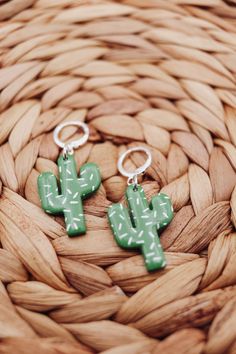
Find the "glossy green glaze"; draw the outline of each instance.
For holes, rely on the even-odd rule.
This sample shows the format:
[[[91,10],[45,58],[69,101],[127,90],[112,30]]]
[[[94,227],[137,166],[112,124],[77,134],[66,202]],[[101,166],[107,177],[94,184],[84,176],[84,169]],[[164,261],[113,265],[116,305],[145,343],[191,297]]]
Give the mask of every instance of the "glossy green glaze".
[[[146,268],[150,271],[165,267],[166,261],[158,235],[158,231],[169,224],[173,217],[173,208],[170,200],[168,196],[164,194],[159,194],[153,197],[149,206],[142,187],[139,185],[135,191],[131,184],[126,191],[126,196],[129,206],[130,211],[121,204],[113,204],[108,211],[108,218],[117,243],[122,247],[127,249],[134,248],[141,248],[145,261]]]
[[[61,189],[59,193],[56,177],[51,172],[42,173],[38,179],[38,188],[42,206],[45,211],[50,214],[64,214],[67,232],[69,236],[74,236],[86,233],[86,225],[83,210],[82,199],[84,199],[96,191],[99,187],[101,182],[101,178],[99,170],[96,164],[88,163],[82,166],[80,170],[80,176],[78,179],[75,161],[73,155],[69,155],[67,159],[65,159],[61,156],[59,157],[58,162]]]

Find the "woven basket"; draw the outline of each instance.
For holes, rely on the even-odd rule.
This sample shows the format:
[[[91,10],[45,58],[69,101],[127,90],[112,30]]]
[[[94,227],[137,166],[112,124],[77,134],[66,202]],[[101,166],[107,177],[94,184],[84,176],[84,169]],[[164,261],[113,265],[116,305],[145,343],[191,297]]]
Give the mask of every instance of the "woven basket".
[[[130,0],[120,1],[98,0],[0,0],[0,186],[0,280],[0,353],[29,354],[71,354],[75,353],[138,354],[236,354],[236,222],[236,78],[236,0]],[[130,146],[148,146],[154,161],[141,182],[149,199],[160,190],[171,197],[175,213],[173,221],[162,233],[161,238],[168,264],[164,270],[147,273],[140,252],[122,249],[118,247],[108,226],[106,212],[111,203],[123,201],[127,181],[117,172],[117,157]],[[88,231],[84,237],[67,238],[63,217],[51,217],[42,211],[37,191],[37,177],[43,171],[57,172],[56,162],[60,151],[53,141],[52,132],[59,123],[76,119],[88,122],[91,131],[89,143],[74,152],[78,168],[87,161],[93,161],[100,166],[103,182],[99,192],[84,203]],[[142,153],[135,153],[127,162],[126,168],[134,169],[145,161]],[[63,139],[78,137],[77,129],[71,128],[63,131]]]

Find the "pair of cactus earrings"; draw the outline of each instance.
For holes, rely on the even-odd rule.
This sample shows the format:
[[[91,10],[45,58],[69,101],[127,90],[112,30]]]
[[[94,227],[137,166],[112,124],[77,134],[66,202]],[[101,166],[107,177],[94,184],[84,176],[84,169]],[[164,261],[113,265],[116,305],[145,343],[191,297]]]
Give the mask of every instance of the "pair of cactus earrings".
[[[161,244],[158,235],[158,231],[170,223],[173,216],[173,208],[170,200],[168,196],[164,194],[159,194],[153,197],[149,205],[143,189],[138,183],[138,176],[143,173],[151,164],[151,154],[149,150],[143,147],[136,147],[125,152],[118,161],[118,168],[121,174],[128,177],[128,185],[126,193],[129,209],[120,204],[114,204],[109,207],[108,212],[108,219],[116,241],[121,248],[130,249],[141,249],[147,270],[150,271],[165,267],[166,263]],[[58,146],[63,149],[63,154],[59,157],[58,163],[60,182],[60,191],[59,191],[56,177],[50,172],[42,173],[38,179],[38,188],[42,207],[48,214],[64,214],[67,232],[68,236],[74,236],[86,233],[86,227],[83,209],[82,200],[94,193],[99,187],[101,183],[101,176],[97,165],[93,163],[88,163],[83,165],[80,170],[80,175],[78,179],[75,160],[73,154],[74,149],[84,144],[88,140],[89,134],[88,126],[84,123],[79,121],[71,121],[59,125],[54,131],[54,140]],[[131,153],[136,151],[144,151],[147,155],[147,159],[144,165],[138,168],[133,172],[127,172],[122,165],[126,157]],[[59,134],[63,128],[70,125],[75,125],[82,128],[84,134],[82,138],[67,144],[63,142],[59,139]]]

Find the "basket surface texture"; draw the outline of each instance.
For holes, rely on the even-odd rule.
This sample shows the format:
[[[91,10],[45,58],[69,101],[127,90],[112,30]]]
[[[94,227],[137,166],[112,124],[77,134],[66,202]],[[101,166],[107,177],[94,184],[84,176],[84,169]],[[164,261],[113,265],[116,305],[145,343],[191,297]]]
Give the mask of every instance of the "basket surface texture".
[[[0,271],[0,353],[29,354],[72,354],[76,353],[137,354],[236,354],[236,52],[236,0],[128,0],[120,1],[98,0],[0,0]],[[152,163],[140,180],[148,199],[162,191],[171,198],[174,209],[174,218],[160,236],[167,260],[167,267],[159,271],[147,272],[140,250],[121,249],[115,241],[107,221],[107,209],[112,203],[125,202],[126,178],[119,174],[117,166],[118,157],[129,148],[138,146],[148,147],[152,154]],[[78,172],[85,162],[95,162],[101,169],[102,183],[97,192],[83,202],[87,228],[86,235],[71,238],[67,236],[63,217],[46,214],[41,208],[36,182],[41,172],[49,171],[58,176],[57,160],[62,150],[53,141],[53,131],[58,123],[80,119],[89,125],[90,133],[89,141],[74,152]],[[131,171],[145,163],[145,154],[136,151],[125,160],[125,168]],[[76,127],[66,127],[61,134],[63,140],[73,140],[81,136]]]

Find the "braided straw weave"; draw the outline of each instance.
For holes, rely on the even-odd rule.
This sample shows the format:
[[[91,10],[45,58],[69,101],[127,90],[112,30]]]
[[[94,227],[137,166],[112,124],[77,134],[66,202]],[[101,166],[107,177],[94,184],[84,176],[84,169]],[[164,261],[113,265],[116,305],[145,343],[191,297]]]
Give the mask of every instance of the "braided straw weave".
[[[236,76],[236,0],[130,0],[120,1],[98,0],[0,0],[0,178],[1,182],[0,213],[0,353],[41,354],[105,353],[110,354],[201,354],[236,353],[236,220]],[[160,190],[171,196],[176,216],[160,237],[169,263],[166,269],[152,273],[146,272],[141,254],[117,247],[108,225],[106,214],[107,208],[112,202],[123,201],[127,181],[117,171],[117,157],[129,147],[140,145],[149,146],[154,160],[143,179],[142,184],[149,198]],[[88,230],[87,235],[71,239],[66,236],[63,218],[48,216],[41,210],[37,190],[37,176],[43,171],[57,172],[56,161],[60,152],[52,137],[52,130],[61,122],[76,119],[84,120],[90,125],[90,142],[76,151],[75,156],[78,168],[87,161],[94,161],[100,166],[103,182],[99,192],[84,202]],[[132,169],[144,162],[143,153],[136,153],[126,161],[126,168]],[[73,127],[63,131],[63,138],[75,138],[79,134]]]

